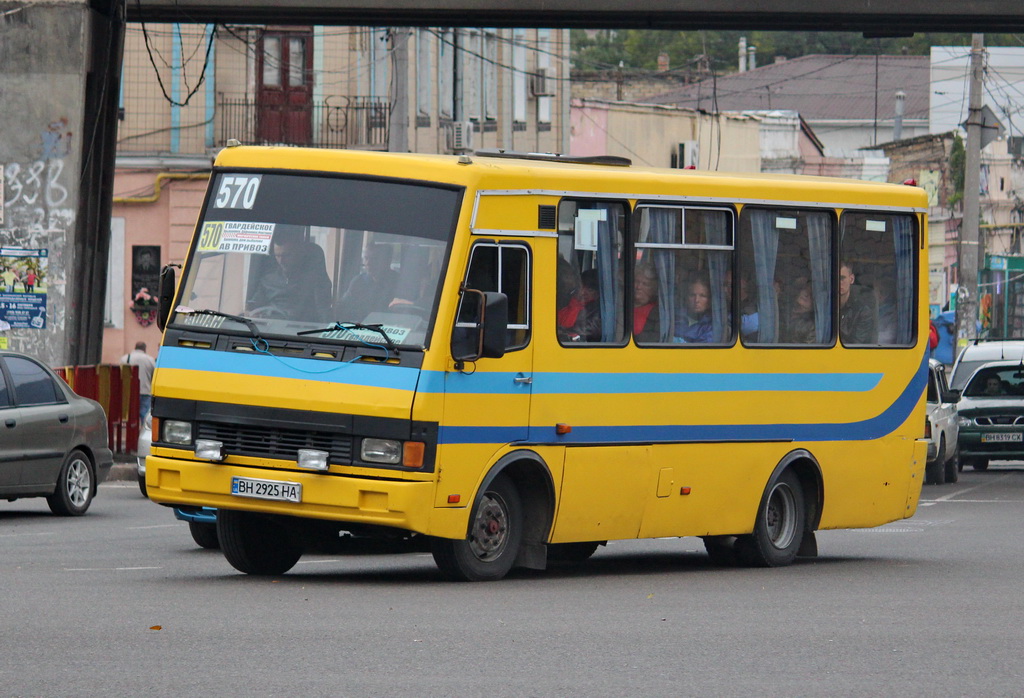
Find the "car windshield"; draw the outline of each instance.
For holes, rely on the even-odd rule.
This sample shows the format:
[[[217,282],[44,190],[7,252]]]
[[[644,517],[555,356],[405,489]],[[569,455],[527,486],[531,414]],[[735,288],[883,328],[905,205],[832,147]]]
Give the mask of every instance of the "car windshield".
[[[424,347],[432,323],[461,195],[459,190],[415,183],[270,173],[259,174],[218,172],[199,227],[198,240],[183,278],[178,310],[169,321],[194,328],[257,330],[260,335],[284,335],[298,339],[354,341],[384,345],[386,335],[394,346]]]
[[[1009,367],[981,369],[973,376],[964,392],[964,396],[983,398],[1024,398],[1024,367],[1018,366]]]

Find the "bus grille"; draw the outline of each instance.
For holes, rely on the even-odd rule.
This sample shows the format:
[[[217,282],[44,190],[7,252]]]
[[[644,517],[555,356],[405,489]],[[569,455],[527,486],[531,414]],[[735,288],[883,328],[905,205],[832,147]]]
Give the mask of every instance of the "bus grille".
[[[314,449],[329,452],[329,463],[348,464],[352,463],[352,437],[338,433],[244,426],[231,424],[200,422],[197,427],[197,438],[221,441],[226,455],[235,455],[296,461],[299,449]]]

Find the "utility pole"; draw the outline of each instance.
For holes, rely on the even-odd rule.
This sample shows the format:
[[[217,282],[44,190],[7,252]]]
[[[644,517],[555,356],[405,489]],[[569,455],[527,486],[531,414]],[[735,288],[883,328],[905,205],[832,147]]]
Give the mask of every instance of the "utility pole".
[[[393,74],[392,85],[394,90],[389,99],[388,139],[388,150],[392,152],[409,152],[409,83],[408,79],[409,61],[409,46],[412,35],[410,28],[390,28],[389,33],[389,41]]]
[[[956,314],[957,318],[958,351],[968,344],[968,340],[977,336],[976,324],[978,319],[978,282],[980,255],[979,232],[979,210],[981,130],[983,121],[983,105],[982,96],[984,53],[984,34],[973,34],[970,61],[969,108],[967,122],[967,138],[965,149],[964,202],[959,244],[958,288]]]

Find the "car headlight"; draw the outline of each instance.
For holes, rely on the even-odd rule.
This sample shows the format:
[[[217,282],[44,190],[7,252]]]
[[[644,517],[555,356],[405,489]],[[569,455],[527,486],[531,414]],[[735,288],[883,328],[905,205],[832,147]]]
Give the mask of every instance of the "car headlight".
[[[960,416],[958,419],[958,427],[969,427],[973,425],[973,421],[971,418]]]
[[[163,442],[184,445],[188,445],[192,443],[191,423],[177,420],[165,420],[161,422]]]
[[[362,442],[360,454],[361,459],[367,462],[389,464],[399,464],[402,460],[402,455],[403,451],[402,442],[397,440],[373,438],[364,438]]]

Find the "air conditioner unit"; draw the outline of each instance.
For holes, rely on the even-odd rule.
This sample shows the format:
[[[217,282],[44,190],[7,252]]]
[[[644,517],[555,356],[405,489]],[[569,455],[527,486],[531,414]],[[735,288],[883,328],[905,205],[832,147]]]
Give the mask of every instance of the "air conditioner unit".
[[[530,86],[531,94],[536,97],[554,96],[552,81],[548,73],[548,68],[538,68],[535,73],[530,76]]]
[[[455,153],[467,152],[473,150],[473,122],[453,122],[448,125],[448,149]]]

